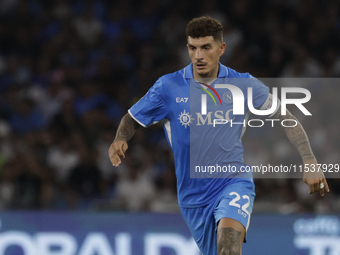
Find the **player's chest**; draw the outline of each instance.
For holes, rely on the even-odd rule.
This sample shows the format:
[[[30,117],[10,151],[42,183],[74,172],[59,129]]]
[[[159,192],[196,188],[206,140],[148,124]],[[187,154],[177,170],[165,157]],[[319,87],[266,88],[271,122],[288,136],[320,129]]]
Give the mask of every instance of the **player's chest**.
[[[196,85],[184,86],[168,94],[168,99],[171,101],[167,104],[170,106],[169,111],[169,119],[173,125],[184,130],[193,125],[198,126],[204,126],[213,125],[215,119],[223,119],[230,120],[234,118],[232,109],[233,105],[232,94],[228,92],[218,93],[218,91],[214,89],[213,85],[209,88]]]

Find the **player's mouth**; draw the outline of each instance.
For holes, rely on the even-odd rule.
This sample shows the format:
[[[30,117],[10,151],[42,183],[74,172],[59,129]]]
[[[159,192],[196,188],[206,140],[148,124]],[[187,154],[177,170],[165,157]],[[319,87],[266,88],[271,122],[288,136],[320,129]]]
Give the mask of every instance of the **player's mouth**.
[[[196,63],[196,68],[200,70],[202,70],[206,68],[207,64],[205,63]]]

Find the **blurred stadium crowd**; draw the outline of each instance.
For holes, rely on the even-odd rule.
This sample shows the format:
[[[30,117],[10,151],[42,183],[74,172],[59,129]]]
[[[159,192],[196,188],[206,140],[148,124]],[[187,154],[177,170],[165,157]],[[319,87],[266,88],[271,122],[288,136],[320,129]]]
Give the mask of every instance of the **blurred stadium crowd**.
[[[268,0],[258,1],[248,0],[212,1],[147,0],[143,1],[123,0],[68,1],[64,0],[45,1],[39,0],[2,0],[0,6],[0,207],[3,210],[17,209],[146,211],[177,212],[176,184],[172,154],[166,141],[161,125],[139,130],[133,139],[123,164],[117,169],[110,164],[107,151],[114,138],[120,119],[131,105],[146,93],[159,76],[182,68],[190,62],[186,52],[185,25],[191,18],[202,15],[209,15],[220,20],[225,28],[224,39],[228,46],[221,62],[241,72],[248,72],[257,77],[340,77],[340,2],[328,0]],[[340,183],[338,179],[329,179],[332,194],[326,194],[325,199],[320,199],[318,195],[309,195],[307,186],[299,179],[257,179],[255,211],[288,213],[297,212],[315,212],[319,213],[340,212]],[[302,118],[302,122],[309,136],[318,161],[324,163],[340,163],[340,138],[339,97],[339,85],[313,89],[312,96],[317,95],[318,105],[311,105],[313,116],[312,120]],[[281,164],[292,162],[300,165],[301,160],[297,152],[289,143],[282,130],[273,132],[263,129],[249,129],[243,140],[245,145],[247,163],[257,165],[264,163]]]

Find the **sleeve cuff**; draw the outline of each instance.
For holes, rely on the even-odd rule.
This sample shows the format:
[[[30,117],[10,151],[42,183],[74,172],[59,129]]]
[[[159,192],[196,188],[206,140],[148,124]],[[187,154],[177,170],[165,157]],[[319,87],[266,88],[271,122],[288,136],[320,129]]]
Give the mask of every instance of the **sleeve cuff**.
[[[131,117],[139,124],[143,127],[146,128],[147,126],[141,122],[131,113],[130,109],[129,108],[128,112]]]

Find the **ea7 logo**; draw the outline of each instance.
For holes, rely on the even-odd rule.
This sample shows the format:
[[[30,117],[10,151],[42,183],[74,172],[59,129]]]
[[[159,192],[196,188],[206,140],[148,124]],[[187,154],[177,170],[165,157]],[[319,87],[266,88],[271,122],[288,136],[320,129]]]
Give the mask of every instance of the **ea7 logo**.
[[[176,97],[176,103],[181,103],[182,102],[187,103],[189,98],[187,97]]]

